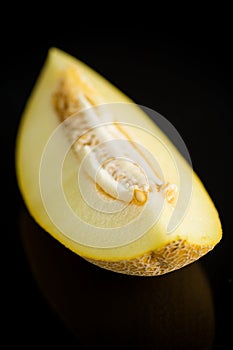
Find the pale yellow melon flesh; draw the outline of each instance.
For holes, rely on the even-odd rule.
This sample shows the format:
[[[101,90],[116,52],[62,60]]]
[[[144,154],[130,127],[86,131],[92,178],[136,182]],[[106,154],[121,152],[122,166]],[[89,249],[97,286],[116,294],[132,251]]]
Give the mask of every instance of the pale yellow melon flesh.
[[[55,141],[52,149],[54,153],[43,170],[48,179],[44,185],[48,190],[46,197],[55,217],[59,219],[60,227],[49,216],[42,197],[41,186],[41,165],[44,158],[44,151],[61,122],[78,109],[78,105],[72,95],[72,89],[80,89],[94,105],[113,104],[120,103],[134,105],[132,101],[101,76],[83,63],[58,49],[52,48],[49,52],[48,57],[24,111],[18,133],[16,147],[16,168],[19,187],[26,205],[32,216],[38,224],[64,245],[87,260],[104,268],[123,273],[139,275],[159,275],[182,267],[199,258],[210,250],[220,241],[222,234],[220,219],[213,203],[200,180],[174,146],[149,117],[140,110],[133,109],[134,113],[129,113],[124,121],[129,124],[125,128],[127,134],[133,132],[136,138],[156,159],[167,181],[172,184],[179,184],[179,175],[170,154],[175,158],[183,172],[192,178],[192,188],[191,195],[185,215],[175,230],[167,234],[167,225],[175,206],[166,201],[158,220],[141,236],[135,239],[134,232],[150,220],[151,211],[145,210],[131,230],[118,237],[114,237],[114,243],[107,242],[105,246],[89,244],[85,244],[76,237],[76,231],[85,240],[89,233],[86,225],[75,227],[73,221],[67,216],[53,178],[53,172],[57,165],[56,160],[66,147],[66,138],[64,134],[60,133]],[[67,154],[63,165],[62,184],[66,199],[73,212],[83,220],[88,218],[90,225],[109,229],[123,225],[127,217],[132,218],[140,212],[139,206],[131,203],[124,215],[118,213],[109,215],[92,210],[82,198],[82,194],[77,185],[77,171],[79,164],[75,155],[72,151]],[[86,188],[91,191],[96,191],[96,185],[88,175],[85,180]],[[144,128],[134,128],[129,125],[136,123]],[[68,232],[59,229],[64,223]],[[151,135],[145,135],[145,130],[151,130]],[[123,244],[128,236],[129,244]],[[95,237],[92,233],[92,244]],[[96,241],[100,238],[96,235]]]

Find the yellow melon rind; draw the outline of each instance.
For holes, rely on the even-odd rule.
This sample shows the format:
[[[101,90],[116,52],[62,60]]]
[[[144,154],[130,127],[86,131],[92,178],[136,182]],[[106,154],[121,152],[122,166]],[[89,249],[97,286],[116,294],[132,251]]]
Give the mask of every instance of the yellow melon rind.
[[[163,247],[163,248],[146,253],[139,257],[133,259],[125,260],[113,261],[109,261],[90,259],[84,259],[102,268],[116,272],[125,274],[141,276],[156,276],[164,274],[181,268],[197,260],[208,252],[213,249],[213,246],[203,246],[191,244],[184,240],[180,239],[180,240],[173,241]]]

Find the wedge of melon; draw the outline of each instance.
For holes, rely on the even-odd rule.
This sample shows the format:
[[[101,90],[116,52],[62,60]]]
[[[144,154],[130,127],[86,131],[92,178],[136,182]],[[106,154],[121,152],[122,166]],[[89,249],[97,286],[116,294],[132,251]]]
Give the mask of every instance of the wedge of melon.
[[[145,276],[154,276],[178,269],[198,259],[209,251],[220,241],[222,234],[220,219],[213,203],[200,180],[178,150],[147,113],[148,109],[139,107],[104,78],[83,63],[71,56],[55,48],[50,48],[46,61],[26,106],[19,128],[16,145],[16,168],[19,187],[28,210],[37,223],[56,239],[80,256],[101,267],[122,273]]]

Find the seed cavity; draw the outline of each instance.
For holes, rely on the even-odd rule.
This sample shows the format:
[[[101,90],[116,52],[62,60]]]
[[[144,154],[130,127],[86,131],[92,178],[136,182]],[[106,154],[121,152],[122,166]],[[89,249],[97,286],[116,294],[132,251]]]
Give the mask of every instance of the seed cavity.
[[[107,124],[98,113],[98,111],[95,107],[96,103],[92,97],[94,92],[91,89],[78,75],[73,69],[68,69],[59,83],[53,95],[53,105],[57,115],[64,123],[64,129],[67,136],[72,145],[72,148],[75,154],[84,165],[86,173],[90,176],[98,188],[105,192],[108,197],[135,204],[139,206],[145,204],[149,197],[149,193],[154,191],[163,192],[168,203],[173,204],[177,195],[178,189],[176,185],[165,183],[161,180],[153,166],[143,152],[131,138],[126,131],[119,123],[113,122]]]

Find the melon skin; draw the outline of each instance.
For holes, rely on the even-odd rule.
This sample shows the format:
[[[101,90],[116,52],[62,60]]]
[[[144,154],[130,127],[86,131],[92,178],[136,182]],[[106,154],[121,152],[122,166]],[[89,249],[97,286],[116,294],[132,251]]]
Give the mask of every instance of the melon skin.
[[[60,121],[52,104],[52,95],[62,76],[64,70],[77,67],[81,77],[93,87],[98,103],[134,103],[105,79],[81,62],[59,50],[52,48],[49,52],[48,57],[25,108],[19,128],[16,145],[16,167],[18,183],[26,206],[35,221],[52,236],[68,248],[88,261],[106,269],[125,274],[144,276],[154,276],[173,271],[193,262],[215,247],[221,239],[222,235],[221,223],[215,206],[197,175],[192,172],[193,185],[192,198],[186,215],[180,226],[170,235],[166,235],[166,226],[171,208],[166,204],[161,220],[142,237],[130,244],[108,249],[95,248],[83,245],[68,235],[64,235],[51,220],[46,211],[41,197],[39,171],[44,148],[54,130],[58,126]],[[139,114],[135,117],[161,137],[169,148],[173,151],[185,171],[190,171],[189,167],[175,148],[167,138],[147,116]],[[86,217],[91,215],[79,196],[74,201],[74,207],[77,208],[77,213],[85,212]],[[166,159],[156,153],[159,158],[158,161],[165,164],[164,173],[169,175],[171,179],[176,177]],[[50,196],[59,217],[63,217],[63,212],[56,197],[56,188]],[[149,144],[145,137],[141,142],[153,152],[156,147]],[[66,184],[70,194],[76,179]],[[62,151],[62,147],[59,142],[57,149]],[[71,159],[70,165],[77,164]],[[87,87],[81,86],[86,91]],[[147,220],[146,215],[143,220]]]
[[[183,267],[197,260],[208,252],[213,249],[211,246],[207,246],[191,245],[184,240],[179,240],[173,241],[169,244],[162,248],[145,254],[137,258],[127,260],[113,261],[108,261],[89,259],[85,259],[88,261],[96,265],[109,270],[119,273],[141,276],[156,276],[164,274]]]
[[[99,348],[103,349],[133,349],[137,350],[200,349],[207,350],[212,348],[215,326],[215,321],[213,299],[209,281],[199,261],[183,268],[165,275],[154,278],[147,277],[141,278],[112,272],[98,267],[85,261],[49,235],[31,218],[27,211],[23,209],[21,213],[20,230],[22,243],[34,279],[43,297],[49,304],[51,308],[59,317],[64,326],[69,329],[76,339],[82,343],[85,349]]]

